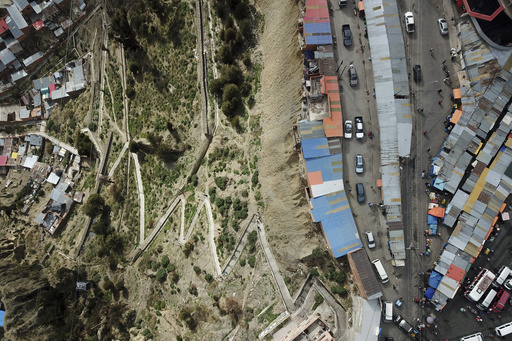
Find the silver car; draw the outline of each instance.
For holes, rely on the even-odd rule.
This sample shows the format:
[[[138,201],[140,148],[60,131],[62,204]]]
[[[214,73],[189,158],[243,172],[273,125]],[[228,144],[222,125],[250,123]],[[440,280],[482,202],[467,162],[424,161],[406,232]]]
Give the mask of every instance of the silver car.
[[[355,170],[357,174],[361,174],[364,172],[364,168],[363,155],[361,154],[356,154],[355,157]]]
[[[358,82],[358,79],[356,70],[353,65],[354,64],[350,64],[349,70],[348,70],[350,82],[350,86],[354,87],[357,86]]]
[[[438,23],[441,36],[442,35],[447,35],[448,33],[448,25],[445,19],[444,18],[440,18],[439,20],[438,18]]]

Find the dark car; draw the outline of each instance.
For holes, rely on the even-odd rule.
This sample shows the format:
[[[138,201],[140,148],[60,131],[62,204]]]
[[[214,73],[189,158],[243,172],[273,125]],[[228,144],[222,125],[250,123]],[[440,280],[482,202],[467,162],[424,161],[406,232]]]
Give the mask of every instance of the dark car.
[[[421,66],[419,65],[414,65],[413,68],[413,73],[414,81],[418,83],[422,81],[422,73]]]
[[[362,183],[357,183],[356,186],[357,199],[359,203],[361,203],[365,201],[365,194],[364,187]]]
[[[352,34],[350,28],[350,27],[347,23],[346,25],[342,25],[342,30],[344,42],[344,45],[347,47],[352,45]]]

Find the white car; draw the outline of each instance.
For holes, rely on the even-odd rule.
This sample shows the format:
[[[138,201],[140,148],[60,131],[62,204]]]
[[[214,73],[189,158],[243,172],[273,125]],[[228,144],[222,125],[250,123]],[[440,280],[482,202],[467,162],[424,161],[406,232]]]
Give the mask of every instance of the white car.
[[[365,232],[366,238],[367,236],[368,248],[371,249],[376,247],[376,245],[375,240],[373,236],[373,233],[368,231],[369,232]]]
[[[448,33],[448,25],[445,19],[444,18],[440,18],[439,20],[438,18],[438,23],[441,36],[442,35],[447,35]]]
[[[362,139],[364,136],[363,120],[362,117],[355,117],[355,134],[357,139]]]
[[[404,17],[405,25],[407,33],[413,33],[415,28],[413,12],[406,12],[404,15]]]
[[[344,136],[345,138],[350,139],[352,136],[353,127],[352,122],[351,120],[347,120],[345,121],[344,132]]]

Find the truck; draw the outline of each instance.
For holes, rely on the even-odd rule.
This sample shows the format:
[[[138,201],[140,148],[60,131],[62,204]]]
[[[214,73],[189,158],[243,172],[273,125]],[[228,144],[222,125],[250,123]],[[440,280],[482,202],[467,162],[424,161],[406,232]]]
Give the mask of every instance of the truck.
[[[352,34],[350,28],[351,27],[347,24],[343,25],[342,26],[342,30],[344,42],[344,46],[346,46],[347,47],[352,45]]]
[[[415,339],[419,339],[419,332],[412,327],[406,320],[399,315],[397,316],[396,316],[394,321],[398,326],[401,330],[402,329],[407,332],[407,333],[411,338]]]
[[[406,28],[407,33],[413,33],[415,29],[414,18],[413,13],[411,12],[406,12],[404,15],[405,26]]]

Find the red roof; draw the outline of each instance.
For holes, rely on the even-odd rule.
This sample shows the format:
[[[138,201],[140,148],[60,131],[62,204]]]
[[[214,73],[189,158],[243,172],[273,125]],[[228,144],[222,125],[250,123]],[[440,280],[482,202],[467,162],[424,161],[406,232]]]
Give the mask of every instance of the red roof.
[[[7,30],[9,29],[9,27],[3,18],[1,21],[0,19],[0,34],[1,34]]]
[[[37,30],[39,30],[43,27],[44,27],[43,21],[40,19],[36,21],[31,25]]]
[[[0,155],[0,166],[4,166],[6,165],[8,156],[6,155]]]
[[[330,118],[325,118],[323,119],[326,137],[343,137],[343,124],[340,95],[337,76],[324,76],[322,84],[322,92],[327,94],[329,100],[329,104]]]

